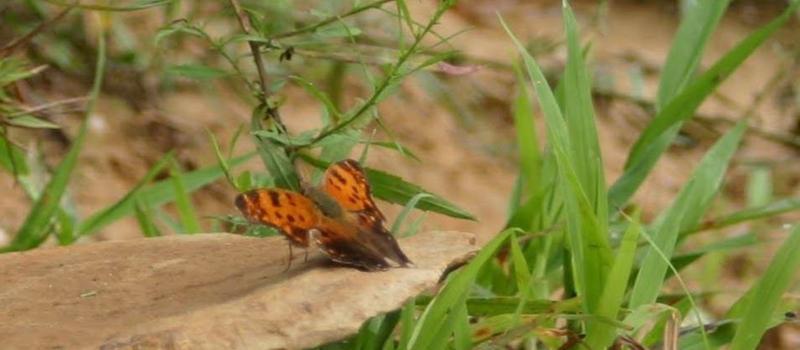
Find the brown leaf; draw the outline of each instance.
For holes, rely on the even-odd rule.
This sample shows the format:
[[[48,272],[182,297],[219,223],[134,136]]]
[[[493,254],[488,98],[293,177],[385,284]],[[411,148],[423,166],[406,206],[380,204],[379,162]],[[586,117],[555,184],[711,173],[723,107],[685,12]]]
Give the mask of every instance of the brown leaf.
[[[363,322],[372,316],[398,308],[409,298],[435,286],[441,274],[451,262],[464,258],[477,249],[473,235],[455,232],[429,232],[400,241],[402,248],[417,265],[413,268],[397,268],[382,272],[366,272],[334,265],[315,251],[304,264],[304,251],[295,248],[292,268],[284,273],[289,252],[285,240],[277,237],[259,239],[227,234],[205,234],[107,242],[5,254],[0,259],[0,337],[7,348],[86,348],[125,349],[134,347],[191,349],[204,348],[305,348],[344,338],[355,333]]]

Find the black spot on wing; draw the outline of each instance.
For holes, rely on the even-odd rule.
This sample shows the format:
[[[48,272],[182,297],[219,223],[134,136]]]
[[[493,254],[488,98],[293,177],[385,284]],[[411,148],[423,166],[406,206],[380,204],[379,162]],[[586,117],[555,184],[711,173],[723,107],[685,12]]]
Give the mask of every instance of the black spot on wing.
[[[281,206],[280,205],[280,193],[276,191],[269,191],[268,194],[269,195],[272,206],[277,207]]]
[[[335,169],[331,169],[331,175],[338,181],[343,185],[347,182],[345,178]]]

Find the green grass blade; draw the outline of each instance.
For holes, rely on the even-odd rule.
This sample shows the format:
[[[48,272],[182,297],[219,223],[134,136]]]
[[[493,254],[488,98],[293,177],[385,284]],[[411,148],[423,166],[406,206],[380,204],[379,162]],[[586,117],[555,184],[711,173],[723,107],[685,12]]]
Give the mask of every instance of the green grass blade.
[[[718,141],[714,145],[703,158],[686,184],[661,220],[663,224],[655,226],[654,245],[664,254],[667,259],[671,258],[682,227],[694,227],[710,205],[721,184],[729,162],[737,149],[744,132],[746,124],[742,122]],[[648,247],[646,251],[630,297],[629,307],[634,308],[655,302],[658,295],[668,267],[667,262],[652,247]]]
[[[473,316],[491,316],[503,314],[513,314],[517,309],[520,303],[521,298],[515,297],[491,297],[487,298],[467,298],[466,303],[469,314]],[[540,314],[563,313],[577,313],[581,311],[580,300],[576,299],[569,299],[556,301],[543,299],[538,299],[524,302],[520,312],[522,314]],[[417,305],[427,305],[432,301],[432,297],[421,296],[416,299]]]
[[[351,347],[352,349],[375,350],[380,350],[391,334],[400,319],[401,311],[394,311],[386,314],[374,317],[363,324],[358,334],[357,333],[355,344]]]
[[[13,144],[6,139],[5,132],[0,132],[0,166],[16,176],[17,177],[27,175],[29,171],[25,157],[21,150],[19,149]],[[0,131],[4,131],[1,127]]]
[[[513,235],[510,241],[511,260],[514,264],[512,265],[516,282],[517,289],[521,292],[528,287],[531,276],[530,270],[519,243],[517,235]]]
[[[425,193],[420,193],[411,198],[406,204],[403,209],[396,217],[390,231],[396,235],[400,232],[402,225],[410,214],[412,210],[416,208],[420,200],[432,197],[432,195]]]
[[[548,141],[555,157],[560,179],[555,185],[563,195],[566,209],[567,231],[569,235],[569,246],[573,255],[576,284],[579,294],[585,298],[585,306],[588,312],[595,309],[603,288],[606,274],[611,266],[611,253],[603,226],[605,219],[598,219],[594,206],[581,183],[568,152],[572,146],[566,123],[554,94],[537,63],[500,17],[500,22],[516,46],[534,86],[547,123]]]
[[[153,220],[153,215],[149,207],[148,207],[140,200],[136,200],[134,208],[136,218],[142,232],[145,237],[153,237],[162,236],[154,221]]]
[[[400,327],[401,327],[399,339],[397,349],[407,349],[412,334],[415,327],[415,322],[416,298],[413,298],[406,302],[401,310],[400,321]]]
[[[218,164],[222,170],[226,178],[231,186],[235,188],[240,192],[248,189],[242,189],[234,178],[230,171],[230,167],[227,160],[223,155],[218,142],[214,134],[208,129],[205,129],[212,144]],[[235,141],[239,135],[238,131],[231,141],[231,148],[228,150],[231,151],[235,145]],[[241,131],[240,127],[239,131]]]
[[[190,195],[186,188],[184,181],[184,177],[177,162],[174,158],[171,158],[171,180],[175,195],[175,205],[177,209],[181,227],[182,229],[181,233],[197,233],[202,231],[201,227],[193,205],[192,204]]]
[[[459,271],[455,272],[440,291],[427,306],[421,315],[409,338],[406,349],[432,349],[431,345],[437,341],[436,336],[442,334],[449,335],[455,325],[446,322],[455,309],[465,302],[472,285],[481,269],[495,254],[501,245],[509,238],[513,231],[508,229],[496,236],[473,258],[471,262]]]
[[[745,296],[749,300],[741,316],[741,322],[736,328],[736,332],[731,345],[731,350],[755,349],[764,333],[770,325],[771,318],[783,295],[791,284],[796,282],[795,277],[800,266],[800,225],[796,225],[785,242],[781,246],[767,269],[759,280]]]
[[[661,74],[656,101],[657,110],[665,105],[689,83],[702,57],[705,48],[710,36],[716,27],[727,8],[730,0],[715,0],[713,1],[694,1],[686,2],[688,6],[683,13],[683,17],[672,44]]]
[[[173,201],[177,197],[170,179],[166,179],[147,186],[146,185],[159,171],[152,171],[166,165],[167,158],[163,158],[158,162],[166,162],[163,164],[154,166],[137,185],[134,189],[114,204],[92,215],[80,224],[78,231],[81,235],[93,234],[109,224],[133,213],[136,198],[138,197],[146,207],[154,208]],[[212,182],[224,176],[224,172],[219,165],[215,165],[190,172],[183,175],[183,181],[187,192],[191,192]],[[256,154],[251,153],[232,159],[229,163],[232,168],[241,164]]]
[[[562,106],[570,138],[570,157],[583,190],[587,194],[596,214],[600,224],[599,230],[607,233],[607,197],[603,163],[598,139],[593,106],[591,79],[587,70],[579,40],[578,26],[573,12],[568,2],[563,1],[563,17],[567,39],[568,55],[566,68],[564,74],[564,92],[566,102]]]
[[[541,157],[536,126],[534,122],[534,117],[533,102],[529,94],[521,68],[515,64],[515,71],[517,78],[517,84],[518,90],[517,95],[514,101],[513,110],[514,124],[517,135],[517,145],[519,154],[520,170],[520,175],[525,187],[532,191],[538,188],[538,181],[540,174],[539,166],[540,166]]]
[[[746,202],[748,207],[756,207],[765,205],[771,202],[773,198],[773,182],[770,167],[761,165],[763,166],[757,166],[750,171],[746,187]]]
[[[605,318],[615,320],[624,301],[626,289],[633,265],[641,226],[639,220],[639,209],[632,216],[633,218],[625,232],[603,292],[596,315]],[[586,343],[591,349],[601,349],[609,347],[617,337],[617,331],[615,327],[605,322],[594,321],[588,323]]]
[[[762,206],[745,209],[722,217],[709,220],[691,229],[684,231],[682,235],[690,234],[698,231],[710,229],[718,229],[738,224],[743,222],[767,218],[789,212],[800,210],[800,198],[789,198],[775,201],[771,203]]]
[[[609,192],[609,208],[622,208],[639,187],[659,158],[669,146],[679,130],[682,122],[692,117],[699,106],[720,84],[738,68],[743,61],[747,58],[778,29],[789,20],[800,2],[794,1],[780,16],[751,34],[714,64],[711,68],[684,89],[674,98],[669,101],[642,133],[630,152],[623,175],[614,183]]]
[[[82,222],[78,228],[78,234],[81,235],[93,233],[101,227],[127,214],[118,215],[112,218],[112,214],[124,205],[132,203],[139,191],[161,172],[167,165],[172,156],[172,153],[168,153],[158,160],[154,166],[150,168],[143,178],[120,200],[108,207],[94,214]]]
[[[455,324],[453,328],[453,339],[451,347],[455,350],[466,350],[473,349],[472,338],[472,331],[470,325],[470,320],[467,309],[466,304],[461,304],[460,307],[453,311],[453,315],[455,320]]]
[[[707,254],[716,252],[720,252],[753,246],[757,245],[761,243],[755,233],[751,232],[714,242],[698,249],[688,252],[674,255],[671,259],[671,263],[677,271],[681,270]],[[672,271],[668,271],[667,277],[672,277]]]
[[[77,215],[72,211],[67,211],[60,206],[55,213],[57,223],[55,233],[60,245],[68,245],[73,243],[76,239],[75,231],[78,220]]]
[[[72,173],[77,163],[88,133],[88,121],[95,108],[102,84],[106,59],[106,50],[105,33],[98,34],[98,50],[94,81],[90,92],[89,99],[84,118],[81,123],[77,136],[65,157],[59,165],[44,190],[34,204],[17,234],[9,246],[10,250],[26,250],[36,247],[45,240],[54,215],[58,210],[61,199],[66,190]]]

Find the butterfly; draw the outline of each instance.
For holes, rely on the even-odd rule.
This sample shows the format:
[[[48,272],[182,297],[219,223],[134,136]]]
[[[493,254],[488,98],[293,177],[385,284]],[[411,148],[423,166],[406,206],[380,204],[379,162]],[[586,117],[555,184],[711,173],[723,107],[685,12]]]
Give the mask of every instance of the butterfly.
[[[274,227],[288,239],[291,245],[308,248],[312,240],[332,261],[370,271],[386,269],[393,266],[406,267],[413,263],[402,251],[394,237],[385,227],[385,217],[375,204],[372,197],[370,186],[360,165],[351,158],[330,165],[325,172],[321,185],[317,187],[304,186],[303,193],[277,188],[261,188],[239,194],[235,200],[235,205],[249,221]]]

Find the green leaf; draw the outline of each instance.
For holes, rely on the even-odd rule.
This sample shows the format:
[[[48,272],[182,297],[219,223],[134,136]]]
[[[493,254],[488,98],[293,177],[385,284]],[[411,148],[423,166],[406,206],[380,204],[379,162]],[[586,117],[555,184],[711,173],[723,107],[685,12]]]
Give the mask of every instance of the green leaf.
[[[795,277],[800,266],[800,225],[795,225],[787,240],[781,245],[767,269],[759,280],[744,296],[744,304],[741,315],[741,321],[736,328],[736,332],[731,345],[732,350],[756,349],[764,332],[769,328],[773,314],[783,295],[792,283],[796,282]]]
[[[60,128],[60,126],[51,122],[29,115],[24,115],[18,117],[7,119],[6,121],[9,125],[28,128],[43,128],[56,129]]]
[[[707,210],[722,183],[729,162],[738,147],[746,126],[745,122],[740,122],[736,127],[716,142],[703,158],[686,184],[670,207],[654,229],[654,243],[667,259],[671,258],[680,232],[684,227],[694,227]],[[648,247],[632,290],[629,306],[634,308],[655,302],[666,274],[668,261],[664,261],[660,255],[652,247]]]
[[[701,103],[729,76],[764,42],[791,17],[800,2],[795,1],[778,17],[747,37],[720,59],[709,69],[668,102],[644,130],[630,152],[623,175],[614,183],[609,192],[609,208],[622,208],[638,188],[652,169],[658,159],[669,146],[679,130],[682,122],[692,117]]]
[[[689,83],[702,57],[705,48],[710,36],[716,27],[727,8],[730,0],[716,0],[714,1],[686,1],[682,13],[683,17],[672,44],[661,74],[658,91],[656,105],[659,110],[666,104]]]
[[[396,141],[360,141],[361,144],[365,144],[394,150],[403,155],[412,159],[416,161],[421,162],[420,158],[410,150],[406,147]]]
[[[207,80],[219,78],[231,75],[232,74],[224,70],[200,64],[181,64],[179,65],[172,65],[167,67],[165,71],[166,74],[176,76],[180,76],[191,79],[200,80]]]
[[[208,35],[200,29],[190,24],[185,20],[179,20],[173,22],[166,26],[159,29],[156,34],[154,38],[154,45],[157,46],[165,39],[169,37],[179,33],[204,38],[208,38]]]
[[[23,80],[40,72],[44,69],[40,67],[34,68],[28,68],[28,63],[21,59],[13,57],[0,57],[0,89],[11,83],[19,80]]]
[[[456,218],[472,220],[476,219],[473,215],[435,194],[429,192],[415,184],[408,182],[397,176],[378,170],[367,168],[365,170],[375,196],[389,202],[402,205],[408,202],[415,196],[421,193],[426,193],[431,195],[430,197],[422,198],[417,205],[417,209],[435,212]]]
[[[262,118],[269,115],[269,111],[268,107],[264,105],[260,105],[254,111],[251,120],[251,128],[253,131],[254,140],[257,146],[257,151],[269,173],[272,177],[276,186],[282,188],[296,191],[300,191],[300,187],[299,180],[295,171],[294,166],[285,149],[281,147],[278,143],[269,139],[258,135],[257,133],[265,130],[262,125]]]

